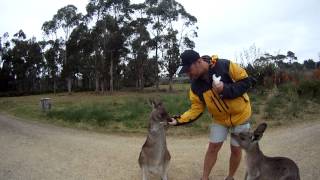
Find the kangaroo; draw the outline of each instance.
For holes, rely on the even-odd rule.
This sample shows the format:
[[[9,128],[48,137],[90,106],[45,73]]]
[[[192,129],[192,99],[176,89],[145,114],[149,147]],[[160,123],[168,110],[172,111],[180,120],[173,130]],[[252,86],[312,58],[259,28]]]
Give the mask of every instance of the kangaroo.
[[[160,176],[162,180],[168,180],[167,174],[169,162],[171,158],[170,154],[167,148],[166,139],[166,129],[171,119],[165,109],[161,102],[153,101],[155,100],[150,100],[150,104],[152,105],[153,109],[150,115],[148,133],[147,138],[143,146],[138,160],[140,167],[142,170],[142,179],[147,180],[150,173],[155,174]]]
[[[267,123],[263,123],[258,126],[254,132],[245,132],[237,134],[232,133],[232,137],[240,144],[241,148],[245,150],[246,154],[246,159],[247,169],[245,177],[245,180],[300,180],[299,170],[298,167],[294,161],[288,158],[284,157],[268,157],[263,154],[259,147],[258,141],[262,138],[263,134],[267,127]]]

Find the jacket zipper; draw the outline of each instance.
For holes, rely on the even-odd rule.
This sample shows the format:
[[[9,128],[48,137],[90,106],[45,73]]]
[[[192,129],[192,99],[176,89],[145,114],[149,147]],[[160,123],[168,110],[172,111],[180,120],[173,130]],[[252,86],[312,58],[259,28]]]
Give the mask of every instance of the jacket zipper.
[[[230,122],[232,127],[234,127],[234,126],[231,119],[231,113],[230,116]]]

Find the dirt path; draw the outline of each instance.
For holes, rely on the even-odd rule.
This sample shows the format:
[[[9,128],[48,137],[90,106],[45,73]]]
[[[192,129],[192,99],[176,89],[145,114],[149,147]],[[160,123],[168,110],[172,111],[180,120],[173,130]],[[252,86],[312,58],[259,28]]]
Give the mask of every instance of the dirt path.
[[[140,179],[140,173],[137,162],[138,155],[145,138],[141,136],[131,136],[109,135],[58,127],[50,125],[32,122],[17,120],[11,117],[0,115],[0,179],[22,179],[26,180],[55,179],[73,179],[77,180],[86,179],[125,180],[136,180]],[[262,148],[267,155],[285,155],[291,158],[297,162],[300,168],[302,179],[307,180],[312,180],[319,179],[320,175],[319,167],[320,161],[320,142],[319,138],[320,134],[320,121],[296,125],[292,127],[273,129],[268,129],[261,143]],[[172,155],[172,159],[169,172],[169,176],[171,180],[195,180],[199,179],[202,168],[203,159],[207,143],[207,136],[199,136],[197,137],[168,137],[168,145]],[[229,153],[229,145],[225,143],[211,177],[218,180],[223,178],[227,174]],[[244,168],[244,164],[242,164],[237,174],[237,179],[243,179]]]

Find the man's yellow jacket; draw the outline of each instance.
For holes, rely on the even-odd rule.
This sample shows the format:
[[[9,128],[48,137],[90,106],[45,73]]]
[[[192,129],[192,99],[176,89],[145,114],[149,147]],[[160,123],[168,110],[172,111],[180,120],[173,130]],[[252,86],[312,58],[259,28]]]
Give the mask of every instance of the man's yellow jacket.
[[[230,127],[242,124],[246,122],[250,118],[251,114],[251,109],[250,100],[247,91],[251,85],[251,80],[248,76],[245,70],[235,63],[231,61],[223,59],[218,59],[215,64],[216,65],[210,67],[208,72],[209,82],[199,78],[191,83],[191,87],[189,92],[189,96],[191,103],[191,108],[187,111],[177,118],[178,125],[181,125],[192,122],[199,118],[207,107],[208,111],[212,116],[214,122],[225,126]],[[212,89],[212,76],[214,74],[217,76],[221,76],[221,80],[224,84],[223,91],[219,94]]]

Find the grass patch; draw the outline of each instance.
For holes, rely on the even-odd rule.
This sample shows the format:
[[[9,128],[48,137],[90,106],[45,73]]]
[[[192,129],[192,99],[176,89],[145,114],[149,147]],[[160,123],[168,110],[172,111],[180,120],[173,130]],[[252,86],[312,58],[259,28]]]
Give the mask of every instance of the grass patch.
[[[40,120],[61,124],[64,126],[68,126],[79,127],[85,129],[93,129],[95,128],[104,129],[108,131],[114,131],[135,132],[146,131],[148,123],[149,115],[151,111],[151,107],[148,103],[148,98],[156,98],[162,100],[166,108],[171,115],[180,114],[189,109],[190,105],[188,97],[188,91],[171,93],[163,92],[156,93],[122,92],[115,93],[113,96],[107,96],[97,95],[93,93],[76,93],[70,96],[65,94],[51,95],[42,95],[19,97],[12,97],[0,98],[0,107],[2,111],[22,118]],[[210,121],[211,121],[208,115],[204,115],[201,119],[192,126],[187,127],[185,131],[199,131],[206,130]],[[39,100],[43,97],[50,97],[52,100],[52,109],[46,113],[41,111],[39,104]]]
[[[111,113],[103,105],[97,104],[88,105],[84,104],[85,105],[68,106],[64,108],[55,108],[46,114],[48,118],[63,119],[61,120],[69,121],[74,123],[78,123],[82,122],[83,123],[96,124],[100,126],[105,126],[105,124],[109,121],[113,119],[113,117]]]
[[[314,119],[309,115],[315,114],[319,114],[316,109],[320,107],[319,103],[317,103],[317,99],[309,96],[305,96],[299,95],[298,91],[299,87],[293,84],[285,84],[278,87],[278,92],[268,101],[265,109],[266,115],[267,120],[274,121],[284,121],[289,122],[295,120]]]
[[[281,108],[285,105],[285,101],[281,95],[282,94],[277,94],[275,95],[267,102],[265,110],[267,120],[268,119],[273,119],[278,116],[279,116],[280,112],[276,110],[281,109],[283,109]]]
[[[17,97],[6,97],[0,98],[0,107],[1,111],[23,118],[28,119],[40,120],[60,125],[80,128],[83,129],[95,129],[100,131],[133,132],[146,132],[147,130],[149,115],[151,111],[151,107],[148,103],[148,98],[156,98],[162,100],[166,108],[171,115],[176,115],[181,114],[190,108],[190,103],[188,95],[188,90],[190,86],[184,85],[180,85],[183,90],[171,92],[159,92],[148,91],[142,92],[117,92],[112,95],[98,95],[92,92],[88,92],[76,93],[69,95],[62,93],[55,95],[51,94]],[[265,113],[268,121],[276,121],[290,117],[290,119],[295,118],[309,118],[318,116],[318,112],[319,104],[302,99],[293,92],[289,92],[292,88],[289,87],[284,90],[279,90],[279,93],[266,102],[267,94],[256,93],[252,92],[249,94],[252,104],[253,114],[258,114]],[[198,133],[208,133],[208,127],[212,122],[212,118],[206,111],[200,119],[190,125],[171,128],[168,133],[188,135]],[[41,111],[39,104],[40,99],[44,97],[48,97],[52,99],[52,109],[46,113]],[[259,108],[266,103],[266,109]]]

